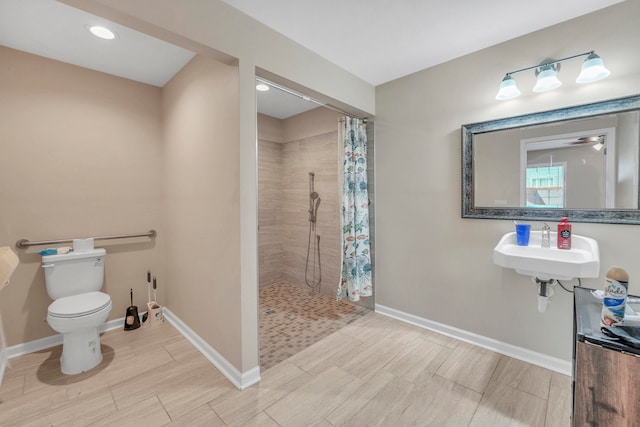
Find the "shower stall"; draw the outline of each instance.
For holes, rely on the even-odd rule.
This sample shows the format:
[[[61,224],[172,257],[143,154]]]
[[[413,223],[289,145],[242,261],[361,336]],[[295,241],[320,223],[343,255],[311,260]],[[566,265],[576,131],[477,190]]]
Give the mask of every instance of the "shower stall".
[[[335,297],[341,270],[341,163],[338,130],[340,114],[319,108],[284,120],[258,115],[258,193],[259,283],[261,287],[280,281],[285,281],[298,286],[310,288],[314,291]],[[370,219],[372,234],[375,229],[374,200],[374,175],[369,174]],[[289,141],[275,140],[274,135],[289,135],[284,130],[274,131],[277,127],[297,129]],[[359,303],[373,310],[373,298],[364,298]],[[369,141],[369,169],[373,164],[372,137]],[[372,134],[372,123],[368,127],[368,133]]]
[[[295,345],[296,340],[307,342],[322,335],[315,324],[309,323],[310,319],[320,319],[320,323],[338,327],[340,318],[346,323],[374,308],[373,298],[362,298],[359,302],[336,301],[336,292],[341,275],[341,246],[342,238],[341,221],[343,148],[339,137],[340,113],[319,107],[284,119],[258,114],[258,221],[261,346],[261,366],[270,367],[275,361],[264,359]],[[374,207],[373,150],[373,122],[367,126],[368,141],[370,206]],[[374,209],[370,208],[370,218],[372,234],[375,227]],[[290,337],[286,343],[280,341],[282,336]],[[372,243],[372,261],[374,248]]]

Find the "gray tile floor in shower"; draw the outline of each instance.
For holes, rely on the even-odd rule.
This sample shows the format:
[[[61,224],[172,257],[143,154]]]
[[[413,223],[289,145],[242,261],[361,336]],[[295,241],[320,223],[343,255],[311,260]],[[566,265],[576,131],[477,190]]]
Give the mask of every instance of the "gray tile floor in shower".
[[[259,296],[260,330],[260,365],[262,370],[268,369],[310,346],[318,341],[370,312],[367,308],[357,306],[345,301],[336,301],[335,297],[313,292],[309,289],[281,281],[260,288]]]

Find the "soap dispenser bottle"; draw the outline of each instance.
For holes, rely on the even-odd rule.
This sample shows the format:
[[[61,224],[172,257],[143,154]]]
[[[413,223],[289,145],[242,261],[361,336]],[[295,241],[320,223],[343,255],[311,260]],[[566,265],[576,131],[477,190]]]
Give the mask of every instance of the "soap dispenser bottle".
[[[543,223],[543,227],[541,233],[541,247],[544,248],[550,248],[550,228],[548,224],[547,223]]]
[[[567,249],[565,250],[571,249],[571,225],[568,221],[568,218],[564,217],[558,225],[557,238],[557,248],[560,249]]]

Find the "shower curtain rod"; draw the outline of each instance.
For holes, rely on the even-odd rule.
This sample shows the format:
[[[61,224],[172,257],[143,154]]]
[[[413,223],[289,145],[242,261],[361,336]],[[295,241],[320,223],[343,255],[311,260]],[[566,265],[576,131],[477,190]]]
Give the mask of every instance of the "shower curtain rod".
[[[285,87],[259,77],[255,77],[257,81],[294,96],[306,101],[311,102],[318,105],[348,116],[362,120],[366,123],[368,118],[361,118],[353,114],[344,111],[330,105],[317,100],[306,95],[304,95],[291,89]]]

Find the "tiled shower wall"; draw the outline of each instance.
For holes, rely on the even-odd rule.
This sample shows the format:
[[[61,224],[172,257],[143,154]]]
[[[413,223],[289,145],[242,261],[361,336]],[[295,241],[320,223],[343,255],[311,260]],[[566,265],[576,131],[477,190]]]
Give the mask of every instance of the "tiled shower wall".
[[[282,200],[282,143],[259,139],[258,148],[258,174],[259,178],[258,189],[258,202],[259,210],[258,221],[259,286],[261,287],[282,280],[282,244],[281,233],[282,227],[280,223],[282,214],[281,204]]]
[[[261,115],[258,120],[259,232],[259,275],[260,287],[282,280],[305,288],[305,269],[309,232],[308,210],[309,206],[309,172],[315,172],[315,191],[319,193],[320,202],[316,227],[320,240],[320,248],[322,269],[321,294],[335,295],[340,273],[340,230],[338,173],[339,169],[338,124],[339,115],[328,116],[326,111],[318,109],[282,121]],[[364,297],[360,304],[373,308],[373,299]],[[369,140],[373,141],[372,130],[368,130]],[[373,156],[369,153],[371,160],[370,168],[373,172]],[[370,172],[370,186],[373,186],[373,174]],[[309,270],[313,266],[310,259]]]
[[[337,130],[338,124],[337,119],[334,131],[290,142],[283,144],[282,219],[282,258],[283,280],[298,285],[305,285],[305,266],[307,253],[309,230],[308,212],[309,206],[309,172],[315,172],[315,190],[319,195],[321,201],[318,209],[316,231],[320,238],[320,248],[322,271],[321,294],[335,294],[340,272],[340,220],[338,206],[338,173],[337,168],[338,150],[337,146],[338,134]],[[308,278],[311,282],[311,271],[313,259],[310,253]]]

